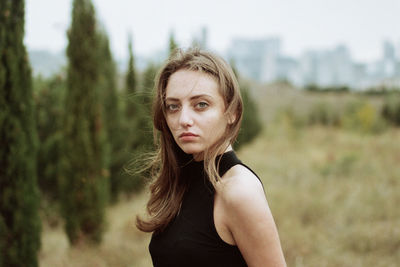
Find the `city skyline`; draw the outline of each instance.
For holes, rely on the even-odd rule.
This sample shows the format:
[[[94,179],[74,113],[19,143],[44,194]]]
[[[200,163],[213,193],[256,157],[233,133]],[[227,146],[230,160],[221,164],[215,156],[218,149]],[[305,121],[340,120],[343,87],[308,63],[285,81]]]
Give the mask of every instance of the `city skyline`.
[[[134,50],[135,55],[151,56],[167,46],[169,33],[173,30],[178,43],[185,47],[189,46],[193,38],[205,26],[208,30],[208,47],[222,54],[226,51],[234,38],[261,39],[271,36],[277,36],[283,40],[282,49],[284,53],[293,57],[298,57],[306,50],[328,50],[340,44],[345,44],[356,62],[373,62],[381,56],[381,43],[386,40],[394,43],[398,54],[400,46],[400,35],[394,26],[400,24],[400,18],[397,14],[400,9],[400,1],[384,0],[353,1],[344,0],[317,2],[309,0],[293,1],[288,0],[278,1],[265,1],[249,0],[245,2],[222,0],[218,1],[204,0],[200,6],[191,1],[166,1],[151,0],[143,2],[122,0],[117,1],[93,0],[97,16],[109,35],[112,51],[117,60],[124,60],[127,56],[128,31],[133,32]],[[26,0],[26,31],[25,42],[29,50],[48,50],[54,52],[64,51],[67,42],[66,31],[69,26],[72,0],[51,1],[47,0]]]
[[[339,44],[329,49],[304,50],[299,57],[292,57],[282,52],[282,40],[274,35],[263,39],[255,39],[237,38],[231,41],[227,51],[221,55],[228,61],[234,64],[241,76],[263,83],[268,83],[280,80],[288,81],[297,87],[303,87],[313,84],[324,87],[335,87],[345,86],[359,90],[381,87],[400,88],[400,55],[396,53],[393,43],[386,41],[381,44],[381,55],[377,60],[368,63],[354,61],[348,47],[343,44]],[[30,51],[31,62],[34,70],[34,74],[40,73],[47,77],[60,71],[61,67],[66,65],[67,60],[64,54],[53,55],[45,51]],[[162,62],[168,55],[167,46],[164,51],[154,54],[152,58],[146,58],[136,54],[135,65],[141,71],[151,62]],[[207,45],[207,30],[203,29],[202,33],[196,37],[197,44],[203,47]],[[117,61],[120,73],[126,72],[127,60]]]
[[[306,87],[310,85],[317,85],[323,87],[341,87],[345,86],[357,90],[363,90],[373,88],[400,88],[400,55],[396,56],[394,44],[386,40],[382,45],[382,53],[381,57],[373,62],[366,63],[354,61],[347,46],[342,44],[330,49],[307,50],[298,57],[291,57],[282,52],[282,39],[275,37],[268,38],[256,40],[248,39],[237,39],[233,41],[227,53],[226,58],[233,62],[241,75],[256,81],[263,83],[269,83],[281,80],[285,80],[298,87]]]

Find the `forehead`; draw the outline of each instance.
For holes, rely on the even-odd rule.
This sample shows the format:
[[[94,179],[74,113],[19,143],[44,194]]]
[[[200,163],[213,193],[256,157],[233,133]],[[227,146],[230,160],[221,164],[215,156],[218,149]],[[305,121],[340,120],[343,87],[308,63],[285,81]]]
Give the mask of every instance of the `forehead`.
[[[171,75],[168,81],[166,89],[166,98],[179,98],[179,99],[196,95],[200,95],[205,94],[214,97],[220,96],[219,86],[217,80],[212,76],[203,72],[199,71],[183,70],[179,70]]]

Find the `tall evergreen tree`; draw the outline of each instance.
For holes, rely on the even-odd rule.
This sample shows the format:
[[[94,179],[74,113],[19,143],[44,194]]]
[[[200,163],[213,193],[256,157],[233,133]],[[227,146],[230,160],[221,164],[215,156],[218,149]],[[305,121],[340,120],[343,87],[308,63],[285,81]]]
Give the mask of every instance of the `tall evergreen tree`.
[[[153,148],[153,138],[152,131],[153,127],[151,115],[152,110],[153,96],[154,92],[155,78],[157,74],[158,66],[155,64],[150,62],[146,68],[143,74],[141,93],[142,97],[141,103],[143,107],[143,114],[140,118],[139,124],[141,128],[139,128],[141,135],[141,143],[144,149],[148,150]]]
[[[99,89],[99,77],[101,69],[98,60],[100,45],[98,35],[94,8],[90,0],[73,0],[72,21],[68,34],[68,41],[67,54],[69,62],[67,76],[67,89],[65,103],[66,114],[64,124],[64,156],[62,177],[60,177],[62,196],[62,209],[66,222],[65,226],[68,237],[72,244],[85,240],[100,242],[104,228],[105,209],[108,198],[108,173],[105,162],[106,158],[104,144],[105,138],[104,124],[102,116],[101,99]]]
[[[159,66],[151,61],[147,66],[143,73],[141,90],[140,94],[143,96],[142,101],[142,102],[146,108],[146,112],[149,117],[151,113],[151,112],[153,97],[154,91],[153,91],[155,83],[155,79]]]
[[[152,134],[151,105],[152,98],[151,95],[152,87],[154,84],[155,68],[153,63],[150,68],[147,68],[142,76],[142,83],[139,90],[134,64],[134,62],[131,39],[130,38],[129,47],[129,52],[130,56],[128,70],[126,78],[126,92],[128,100],[126,111],[126,122],[125,127],[128,134],[129,142],[128,146],[131,157],[134,163],[138,163],[138,159],[141,159],[144,153],[149,150],[153,143]],[[131,176],[126,176],[122,185],[126,193],[130,193],[141,188],[143,184],[142,174],[134,174]],[[146,90],[142,89],[146,86]]]
[[[178,47],[178,45],[175,39],[173,31],[170,32],[169,41],[169,56],[170,56],[175,52]]]
[[[123,177],[123,171],[122,169],[127,157],[125,151],[125,135],[123,131],[123,116],[119,102],[116,81],[116,67],[111,52],[107,35],[104,30],[99,32],[100,44],[98,63],[100,67],[100,89],[102,97],[103,107],[104,126],[105,126],[107,138],[107,156],[108,154],[107,165],[109,166],[110,178],[111,201],[116,201],[119,193],[121,190],[121,184]]]
[[[129,38],[128,45],[129,59],[128,68],[125,79],[125,92],[127,100],[128,100],[125,109],[125,114],[127,118],[127,122],[130,127],[134,124],[134,120],[137,116],[138,110],[137,91],[138,83],[137,75],[135,67],[135,61],[133,51],[132,35],[130,33]]]
[[[125,81],[125,91],[127,102],[125,107],[126,123],[126,128],[129,133],[128,138],[129,138],[128,145],[130,151],[135,150],[140,142],[136,139],[138,139],[136,132],[138,117],[142,114],[140,105],[140,101],[138,91],[138,82],[137,75],[135,67],[135,62],[133,50],[132,36],[129,35],[128,47],[129,57],[128,69],[126,74]]]
[[[157,65],[153,63],[149,63],[142,75],[142,81],[140,89],[135,100],[135,104],[137,108],[137,112],[134,119],[135,121],[132,134],[133,140],[133,159],[142,159],[144,154],[153,150],[153,127],[151,113],[153,98],[153,92],[155,77],[158,69]],[[148,176],[147,172],[133,176],[129,187],[126,187],[131,191],[136,190],[141,188],[143,184],[143,176]]]
[[[243,105],[243,112],[242,123],[236,143],[234,145],[235,149],[239,149],[243,145],[249,142],[257,136],[261,132],[262,128],[262,123],[260,118],[256,101],[253,99],[250,91],[248,86],[245,81],[242,80],[236,67],[234,61],[231,60],[230,64],[234,73],[238,80],[242,97]]]
[[[38,162],[38,181],[39,187],[43,195],[44,195],[52,201],[59,201],[59,194],[57,177],[60,171],[60,160],[63,153],[62,148],[63,139],[62,132],[62,121],[64,114],[64,110],[63,106],[66,82],[62,75],[56,75],[48,79],[44,79],[40,77],[34,78],[34,96],[36,108],[36,117],[39,139]]]
[[[137,90],[137,77],[135,67],[135,61],[133,51],[133,45],[132,36],[133,35],[129,34],[128,48],[129,56],[128,70],[126,76],[126,92],[128,96],[134,96]],[[129,115],[127,116],[135,114],[135,110],[131,110],[128,105],[127,109],[127,113]]]
[[[25,47],[23,43],[24,33],[24,0],[0,0],[0,266],[38,266],[37,253],[40,247],[40,220],[38,214],[38,206],[39,202],[36,178],[36,164],[37,142],[36,127],[34,117],[34,108],[32,94],[32,87],[31,72]]]
[[[244,82],[240,82],[241,92],[243,103],[243,109],[244,107],[243,114],[242,123],[237,140],[235,144],[235,148],[238,149],[243,145],[251,141],[260,133],[262,129],[262,125],[257,106],[257,104],[252,97],[249,90],[248,86]]]

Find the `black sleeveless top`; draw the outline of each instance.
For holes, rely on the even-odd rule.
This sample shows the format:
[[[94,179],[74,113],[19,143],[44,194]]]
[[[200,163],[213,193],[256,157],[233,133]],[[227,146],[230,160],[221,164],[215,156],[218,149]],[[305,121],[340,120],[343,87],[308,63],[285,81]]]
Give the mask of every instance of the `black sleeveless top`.
[[[215,227],[213,214],[214,204],[214,196],[215,190],[205,175],[203,162],[192,161],[186,166],[181,168],[181,174],[183,179],[187,179],[188,183],[188,189],[185,193],[180,211],[173,221],[167,226],[165,230],[159,233],[153,233],[149,247],[154,267],[240,267],[247,265],[237,246],[231,245],[222,240],[218,234]],[[220,162],[219,173],[221,177],[234,165],[240,164],[248,168],[238,159],[232,150],[223,154]]]

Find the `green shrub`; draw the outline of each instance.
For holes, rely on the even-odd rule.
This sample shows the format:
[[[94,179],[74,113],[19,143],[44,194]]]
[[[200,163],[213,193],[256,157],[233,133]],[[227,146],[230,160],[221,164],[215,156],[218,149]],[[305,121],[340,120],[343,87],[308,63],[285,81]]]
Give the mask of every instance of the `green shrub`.
[[[382,108],[381,114],[382,116],[387,122],[396,126],[400,126],[400,95],[398,94],[392,94],[386,98]]]
[[[344,113],[341,119],[341,125],[346,129],[358,131],[366,133],[377,133],[382,131],[385,127],[385,123],[382,119],[378,110],[378,109],[373,106],[369,103],[362,101],[356,101],[348,104],[345,109]]]
[[[250,142],[252,140],[260,133],[262,129],[262,125],[259,113],[257,104],[254,100],[249,90],[247,85],[241,84],[241,92],[243,100],[243,115],[241,127],[237,140],[235,144],[235,149],[239,149],[243,145]]]
[[[309,125],[314,125],[316,124],[328,126],[338,126],[340,123],[340,115],[338,110],[333,107],[333,106],[323,102],[318,102],[312,106],[307,116],[307,121]]]
[[[306,125],[307,119],[303,115],[298,112],[291,106],[284,106],[279,109],[276,114],[275,119],[275,123],[282,124],[288,127],[294,128],[298,129],[303,127]]]
[[[343,86],[321,86],[314,84],[309,84],[304,87],[305,90],[309,92],[324,93],[332,92],[335,93],[345,93],[350,91],[350,88],[346,86],[342,85]]]

